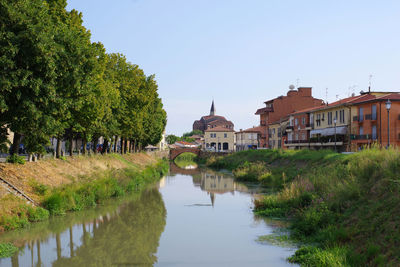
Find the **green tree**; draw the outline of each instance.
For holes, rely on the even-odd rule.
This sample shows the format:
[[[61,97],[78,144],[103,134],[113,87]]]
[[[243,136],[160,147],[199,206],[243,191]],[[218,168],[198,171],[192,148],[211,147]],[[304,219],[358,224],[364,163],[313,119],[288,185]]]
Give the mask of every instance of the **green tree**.
[[[52,115],[57,108],[56,101],[55,81],[57,76],[55,59],[56,51],[56,45],[54,39],[54,25],[48,14],[48,7],[40,0],[18,0],[12,1],[0,0],[0,91],[2,96],[0,99],[1,125],[7,125],[14,133],[12,154],[18,153],[21,136],[30,136],[40,142],[47,138],[39,138],[37,137],[49,136],[57,123]]]

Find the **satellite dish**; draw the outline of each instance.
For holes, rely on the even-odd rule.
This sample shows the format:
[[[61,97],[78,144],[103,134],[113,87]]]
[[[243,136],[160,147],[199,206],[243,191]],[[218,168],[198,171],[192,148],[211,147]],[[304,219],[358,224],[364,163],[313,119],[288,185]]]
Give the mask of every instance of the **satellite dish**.
[[[290,85],[289,88],[290,90],[294,90],[295,88],[295,86],[294,85]]]

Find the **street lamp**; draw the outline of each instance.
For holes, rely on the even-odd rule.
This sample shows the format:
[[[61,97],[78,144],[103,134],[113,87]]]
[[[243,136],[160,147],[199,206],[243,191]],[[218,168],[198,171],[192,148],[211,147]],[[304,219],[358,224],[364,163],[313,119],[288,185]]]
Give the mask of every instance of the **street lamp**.
[[[336,153],[336,127],[337,119],[335,116],[334,121],[334,149]]]
[[[389,99],[388,99],[386,103],[385,103],[387,111],[388,117],[388,141],[387,148],[389,148],[390,144],[390,121],[389,112],[391,107],[391,103]]]

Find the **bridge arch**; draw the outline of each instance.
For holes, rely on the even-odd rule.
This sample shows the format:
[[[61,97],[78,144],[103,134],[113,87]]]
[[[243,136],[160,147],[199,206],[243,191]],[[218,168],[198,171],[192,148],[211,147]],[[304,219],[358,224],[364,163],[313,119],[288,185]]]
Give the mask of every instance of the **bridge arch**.
[[[169,156],[170,160],[174,160],[175,158],[181,154],[186,152],[191,153],[193,153],[197,155],[198,157],[200,154],[200,150],[199,148],[195,148],[181,147],[183,148],[178,148],[170,149],[170,151]]]

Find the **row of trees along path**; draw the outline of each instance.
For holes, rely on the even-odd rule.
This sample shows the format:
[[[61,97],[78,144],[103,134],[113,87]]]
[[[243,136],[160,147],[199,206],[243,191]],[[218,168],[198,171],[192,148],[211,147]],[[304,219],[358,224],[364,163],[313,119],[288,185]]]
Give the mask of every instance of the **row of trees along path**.
[[[166,114],[158,94],[158,87],[154,75],[146,76],[138,66],[127,61],[126,57],[118,53],[107,54],[101,42],[91,42],[90,31],[83,26],[82,14],[74,10],[66,11],[66,0],[0,0],[0,144],[4,151],[7,141],[7,128],[14,133],[11,154],[17,154],[22,137],[27,152],[31,154],[42,154],[51,137],[56,137],[58,141],[56,152],[57,157],[61,157],[61,140],[69,140],[70,145],[75,138],[82,138],[84,151],[86,153],[86,143],[91,141],[96,144],[99,137],[104,137],[105,146],[120,139],[126,152],[128,143],[140,147],[158,143],[166,124]],[[72,156],[72,144],[69,151]]]

